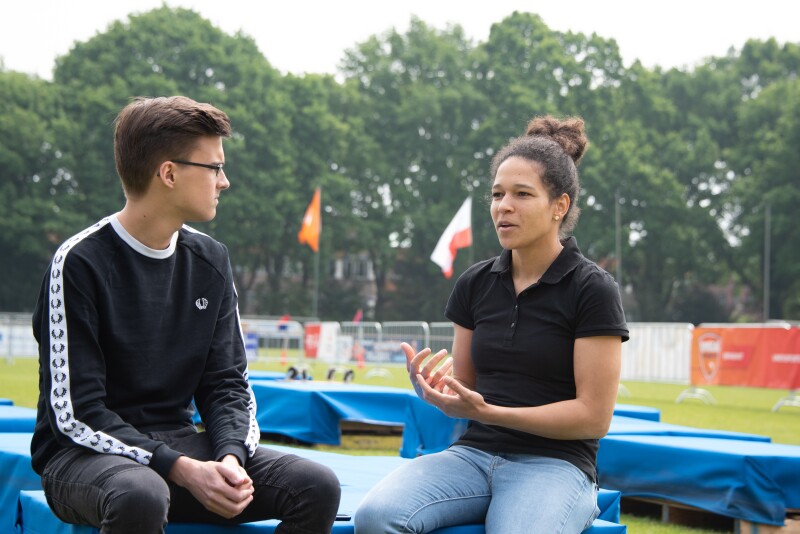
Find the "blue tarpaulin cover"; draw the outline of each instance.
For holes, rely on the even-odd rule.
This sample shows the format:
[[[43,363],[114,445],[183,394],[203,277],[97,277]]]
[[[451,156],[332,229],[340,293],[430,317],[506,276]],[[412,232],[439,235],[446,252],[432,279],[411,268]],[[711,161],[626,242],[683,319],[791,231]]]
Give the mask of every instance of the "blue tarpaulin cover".
[[[755,441],[701,437],[657,435],[615,435],[601,439],[597,466],[602,487],[620,490],[624,496],[658,498],[684,504],[725,516],[760,523],[782,525],[788,509],[800,509],[800,447],[796,446]]]
[[[450,418],[434,407],[421,400],[411,389],[319,381],[264,381],[254,380],[250,383],[257,399],[257,419],[261,432],[280,434],[303,442],[338,445],[340,441],[340,424],[342,420],[385,425],[402,425],[404,429],[400,455],[409,458],[443,450],[459,437],[466,427],[467,420]],[[614,411],[656,426],[660,412],[653,408],[619,404]],[[666,427],[650,426],[651,431],[659,427],[659,432],[666,432]],[[677,431],[680,427],[672,425],[672,431]],[[685,433],[690,431],[689,427],[683,427]],[[715,431],[704,431],[704,436]]]
[[[702,437],[751,441],[771,442],[770,437],[766,436],[730,431],[707,429],[657,422],[622,416],[614,415],[608,432],[608,436],[621,435],[650,435],[673,436]]]
[[[36,409],[11,405],[0,405],[0,432],[32,432],[35,426],[36,414]]]

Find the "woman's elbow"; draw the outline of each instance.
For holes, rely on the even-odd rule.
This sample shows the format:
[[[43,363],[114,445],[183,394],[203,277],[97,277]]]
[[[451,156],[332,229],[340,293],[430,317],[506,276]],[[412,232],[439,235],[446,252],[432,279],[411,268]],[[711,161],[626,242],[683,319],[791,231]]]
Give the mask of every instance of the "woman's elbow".
[[[593,439],[600,439],[606,436],[610,428],[612,420],[613,414],[613,410],[612,412],[599,417],[595,425]]]
[[[589,439],[601,439],[607,435],[610,427],[610,425],[597,425],[597,427],[592,430],[592,435]]]
[[[583,430],[586,435],[583,439],[600,439],[606,436],[610,428],[613,414],[613,411],[609,413],[593,413],[586,422]]]

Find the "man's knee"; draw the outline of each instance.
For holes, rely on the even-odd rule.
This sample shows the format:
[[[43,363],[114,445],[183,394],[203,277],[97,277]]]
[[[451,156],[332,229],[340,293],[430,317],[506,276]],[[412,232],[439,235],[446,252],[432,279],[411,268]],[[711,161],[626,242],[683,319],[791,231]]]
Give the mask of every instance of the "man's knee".
[[[307,505],[312,505],[330,513],[335,515],[340,501],[341,493],[341,487],[340,482],[334,472],[326,466],[309,461],[303,470],[306,480],[306,489],[301,496]]]
[[[104,525],[113,526],[110,530],[114,532],[159,532],[165,527],[170,503],[170,492],[167,484],[154,470],[144,467],[134,467],[113,474],[107,486],[109,490],[106,494],[104,505]]]
[[[290,523],[298,522],[298,525],[309,521],[315,524],[315,528],[311,528],[310,524],[305,526],[306,530],[313,531],[322,530],[329,531],[332,525],[339,506],[341,491],[340,483],[334,472],[328,467],[309,460],[300,458],[292,462],[291,480],[284,481],[294,489],[284,495],[287,497],[284,519]]]

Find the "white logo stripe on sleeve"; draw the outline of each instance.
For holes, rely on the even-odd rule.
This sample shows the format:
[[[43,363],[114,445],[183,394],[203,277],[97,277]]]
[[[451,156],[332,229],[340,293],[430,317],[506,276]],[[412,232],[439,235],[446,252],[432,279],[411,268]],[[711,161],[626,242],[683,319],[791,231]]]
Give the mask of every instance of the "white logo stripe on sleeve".
[[[140,448],[130,446],[103,432],[96,431],[75,417],[71,398],[69,368],[69,349],[63,287],[63,269],[66,257],[74,246],[88,236],[97,231],[110,222],[108,217],[67,240],[56,252],[51,266],[50,295],[50,329],[49,333],[50,345],[50,365],[51,381],[50,402],[61,433],[72,439],[77,444],[88,447],[98,452],[125,456],[145,465],[149,464],[153,453]]]
[[[259,444],[260,432],[256,417],[257,410],[256,399],[248,378],[249,370],[246,366],[244,373],[244,377],[247,382],[247,387],[249,398],[248,402],[249,422],[249,427],[247,436],[245,441],[245,445],[249,452],[249,456],[253,456]],[[239,328],[240,340],[242,344],[242,350],[245,351],[245,343],[244,334],[241,328],[241,321],[237,304],[236,311],[236,321]],[[234,284],[233,289],[238,298]]]

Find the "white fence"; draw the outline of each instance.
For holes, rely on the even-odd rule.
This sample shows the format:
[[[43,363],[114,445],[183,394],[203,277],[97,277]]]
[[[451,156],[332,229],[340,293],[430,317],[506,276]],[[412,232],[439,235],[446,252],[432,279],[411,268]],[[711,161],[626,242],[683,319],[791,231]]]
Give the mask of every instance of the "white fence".
[[[9,314],[5,313],[0,315],[0,357],[12,360],[17,357],[35,357],[38,353],[38,346],[32,332],[32,328],[31,315],[21,314]]]
[[[635,323],[629,323],[630,339],[622,345],[622,360],[621,381],[663,382],[667,383],[690,384],[691,349],[693,325],[688,323]]]
[[[435,351],[452,346],[453,326],[448,322],[359,322],[336,323],[334,345],[337,351],[335,362],[341,364],[355,362],[362,357],[366,362],[385,367],[395,367],[406,363],[399,345],[403,341],[418,349],[429,346]],[[691,343],[693,326],[687,323],[629,323],[630,340],[622,345],[622,365],[621,380],[690,384]],[[281,360],[291,364],[303,358],[305,327],[302,322],[276,320],[245,316],[241,321],[249,358],[265,360]],[[23,314],[0,314],[0,357],[8,359],[37,356],[38,348],[32,333],[30,316]]]
[[[304,349],[304,325],[297,321],[285,320],[270,320],[257,317],[242,316],[241,324],[248,360],[264,359],[269,360],[273,359],[288,363],[291,358],[290,354],[302,353]]]

